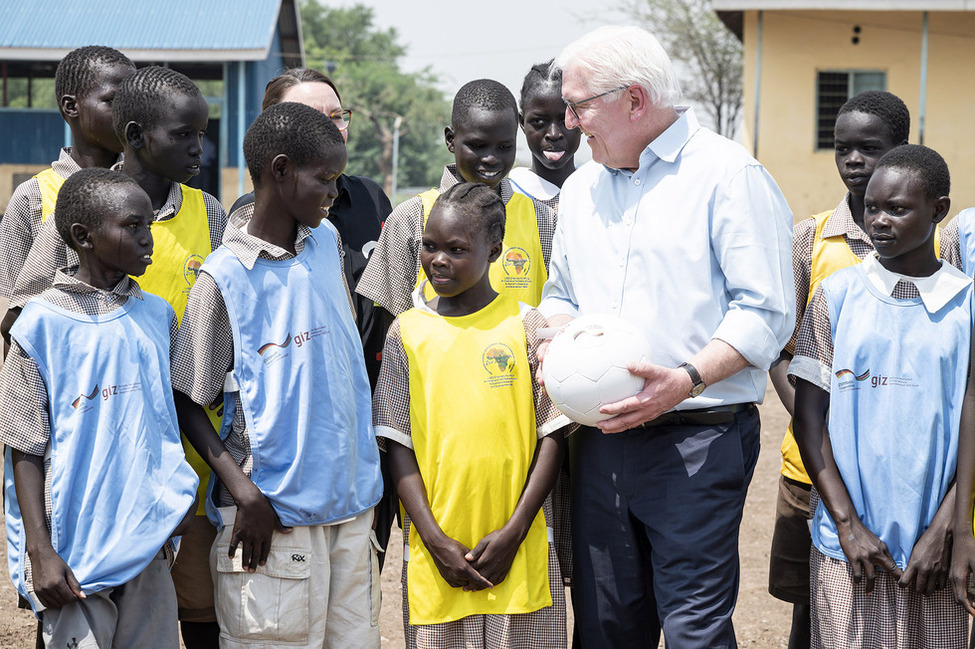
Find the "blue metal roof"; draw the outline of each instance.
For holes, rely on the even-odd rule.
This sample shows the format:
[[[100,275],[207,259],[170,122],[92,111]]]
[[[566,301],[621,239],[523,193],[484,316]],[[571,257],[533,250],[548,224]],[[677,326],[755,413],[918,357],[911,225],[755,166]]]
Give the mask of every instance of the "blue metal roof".
[[[115,47],[138,61],[140,51],[147,57],[157,57],[162,53],[179,53],[198,60],[222,56],[224,60],[254,59],[259,51],[266,55],[278,22],[281,0],[3,0],[0,4],[0,58],[38,58],[47,50],[58,59],[65,52],[85,45],[98,44]],[[294,22],[297,16],[286,16],[284,20]]]

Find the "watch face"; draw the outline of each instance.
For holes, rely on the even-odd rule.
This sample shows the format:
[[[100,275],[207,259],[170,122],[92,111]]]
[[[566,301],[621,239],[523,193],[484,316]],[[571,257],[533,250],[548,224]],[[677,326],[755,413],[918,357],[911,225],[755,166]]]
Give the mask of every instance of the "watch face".
[[[696,384],[689,393],[691,397],[696,397],[700,395],[706,389],[706,385],[703,382],[699,384]]]

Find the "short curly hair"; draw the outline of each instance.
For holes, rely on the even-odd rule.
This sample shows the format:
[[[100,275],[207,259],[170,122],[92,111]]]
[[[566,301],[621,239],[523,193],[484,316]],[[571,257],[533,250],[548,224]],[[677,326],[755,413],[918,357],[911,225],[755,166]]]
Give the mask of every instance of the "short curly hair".
[[[910,133],[910,113],[904,102],[894,94],[884,91],[864,91],[850,98],[840,109],[837,116],[847,113],[857,112],[878,117],[884,125],[892,142],[896,144],[906,143]]]
[[[125,185],[131,185],[141,190],[137,182],[130,177],[120,172],[98,167],[82,169],[72,174],[64,183],[58,193],[54,215],[56,230],[69,248],[76,250],[70,231],[71,226],[76,223],[80,223],[90,230],[94,230],[99,227],[102,214],[108,209],[116,193],[115,188]]]
[[[244,135],[243,152],[254,186],[259,185],[266,165],[277,155],[284,154],[299,167],[332,155],[339,149],[344,152],[346,147],[341,133],[331,119],[311,107],[294,102],[284,102],[272,106],[261,112]]]
[[[136,122],[146,129],[153,128],[168,110],[168,105],[160,98],[179,93],[188,96],[204,99],[201,91],[190,79],[181,73],[171,69],[158,66],[150,66],[138,70],[124,79],[117,90],[113,104],[113,129],[121,142],[126,143],[125,126],[130,122]]]
[[[464,84],[454,97],[451,116],[451,124],[455,127],[461,122],[466,120],[472,109],[477,108],[489,111],[503,111],[510,110],[516,124],[519,122],[517,104],[514,97],[508,88],[499,82],[489,79],[479,79]]]
[[[552,85],[556,86],[560,93],[562,78],[562,70],[553,66],[553,60],[547,61],[549,62],[534,64],[525,77],[523,83],[520,94],[520,99],[519,103],[521,111],[524,111],[524,107],[530,97],[539,91],[540,88],[546,87]]]
[[[895,168],[905,170],[917,175],[928,198],[935,199],[949,195],[950,189],[950,173],[946,162],[941,155],[934,150],[922,145],[909,144],[895,147],[882,156],[875,167],[874,176],[881,168]]]
[[[60,106],[60,99],[66,95],[72,95],[78,98],[86,96],[97,83],[99,73],[102,68],[109,66],[125,66],[135,69],[133,62],[126,56],[114,48],[103,46],[87,46],[70,51],[58,64],[55,74],[55,99]]]
[[[506,221],[506,212],[504,203],[496,191],[483,184],[464,182],[455,185],[439,196],[433,205],[433,209],[449,206],[462,211],[467,215],[466,221],[472,228],[473,232],[483,232],[488,241],[500,243],[504,237]]]

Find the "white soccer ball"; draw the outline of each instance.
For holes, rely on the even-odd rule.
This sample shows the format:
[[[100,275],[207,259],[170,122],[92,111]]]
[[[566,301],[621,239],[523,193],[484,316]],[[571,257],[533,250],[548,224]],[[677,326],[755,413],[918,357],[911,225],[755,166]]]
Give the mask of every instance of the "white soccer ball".
[[[552,341],[545,354],[542,369],[545,389],[555,406],[571,420],[590,427],[612,416],[598,412],[601,406],[635,395],[643,389],[644,379],[630,373],[626,368],[629,363],[650,361],[650,345],[638,328],[629,322],[607,315],[592,314],[578,317],[567,325]]]

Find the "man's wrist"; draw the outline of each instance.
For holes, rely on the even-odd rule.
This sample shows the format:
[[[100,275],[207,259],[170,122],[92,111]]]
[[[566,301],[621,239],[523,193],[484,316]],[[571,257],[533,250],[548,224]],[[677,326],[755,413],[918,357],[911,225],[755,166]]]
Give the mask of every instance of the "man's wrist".
[[[678,367],[679,369],[683,369],[688,376],[691,384],[691,386],[688,392],[688,397],[693,398],[699,396],[705,389],[707,387],[700,374],[694,366],[687,362],[683,362]]]

